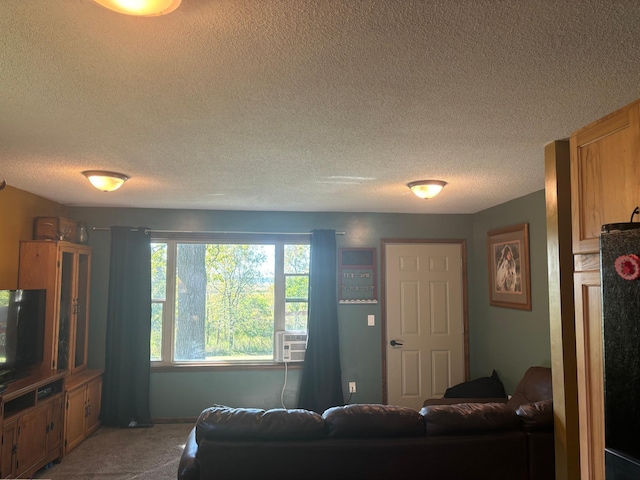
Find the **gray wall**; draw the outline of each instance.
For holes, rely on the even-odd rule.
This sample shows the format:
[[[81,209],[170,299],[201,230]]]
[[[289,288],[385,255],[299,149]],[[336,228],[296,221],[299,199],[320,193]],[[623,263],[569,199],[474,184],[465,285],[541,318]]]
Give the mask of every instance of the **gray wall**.
[[[378,272],[380,272],[380,240],[384,238],[463,239],[467,241],[469,302],[471,378],[488,375],[495,367],[510,392],[528,365],[550,363],[546,290],[546,246],[544,212],[544,192],[539,192],[474,215],[420,215],[398,214],[258,212],[105,208],[71,208],[70,217],[87,221],[90,228],[117,225],[140,226],[155,229],[208,231],[308,232],[319,227],[347,232],[337,237],[338,247],[375,247],[378,251]],[[154,418],[194,417],[204,408],[214,403],[265,408],[280,407],[285,374],[283,366],[257,370],[222,368],[204,371],[156,372],[151,376],[151,411]],[[486,230],[525,221],[531,222],[533,313],[489,307],[487,295]],[[379,305],[338,305],[340,346],[344,391],[348,381],[356,381],[358,390],[351,398],[352,403],[382,403],[382,368],[380,310]],[[104,368],[110,237],[108,232],[90,231],[90,244],[93,248],[91,286],[90,367]],[[296,407],[300,367],[290,367],[284,398],[286,407]],[[368,314],[376,315],[376,326],[367,327]],[[514,344],[515,337],[527,346]]]

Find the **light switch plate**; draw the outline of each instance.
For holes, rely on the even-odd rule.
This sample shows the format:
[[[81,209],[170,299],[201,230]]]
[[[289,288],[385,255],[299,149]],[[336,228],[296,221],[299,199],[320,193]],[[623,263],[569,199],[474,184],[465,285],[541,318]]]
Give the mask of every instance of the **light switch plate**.
[[[374,326],[375,324],[375,315],[368,315],[368,326]]]

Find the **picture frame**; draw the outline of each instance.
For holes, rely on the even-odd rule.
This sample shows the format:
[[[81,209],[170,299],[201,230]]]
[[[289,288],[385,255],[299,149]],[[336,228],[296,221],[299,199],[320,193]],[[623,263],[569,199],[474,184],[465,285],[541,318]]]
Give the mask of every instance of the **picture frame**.
[[[487,242],[489,277],[489,295],[490,305],[500,307],[511,308],[525,310],[531,310],[529,247],[529,232],[528,223],[516,225],[493,230],[487,232]]]

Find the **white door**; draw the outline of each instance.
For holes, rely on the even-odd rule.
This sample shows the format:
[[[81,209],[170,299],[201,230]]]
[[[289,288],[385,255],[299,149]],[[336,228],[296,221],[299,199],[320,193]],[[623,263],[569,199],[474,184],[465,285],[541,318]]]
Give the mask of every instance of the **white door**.
[[[463,245],[459,243],[408,243],[404,244],[385,244],[385,252],[386,390],[388,404],[405,406],[420,410],[424,399],[441,397],[447,388],[465,380],[465,332],[463,274]]]

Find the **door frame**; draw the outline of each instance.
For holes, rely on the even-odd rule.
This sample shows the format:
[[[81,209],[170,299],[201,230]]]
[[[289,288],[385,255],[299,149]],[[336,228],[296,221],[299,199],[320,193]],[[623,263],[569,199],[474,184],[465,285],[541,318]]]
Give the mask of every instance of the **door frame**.
[[[464,373],[465,381],[469,381],[469,339],[468,308],[467,277],[467,267],[466,240],[462,239],[414,239],[382,238],[380,241],[380,253],[381,257],[380,274],[381,292],[380,296],[381,312],[381,344],[382,366],[382,399],[384,404],[388,404],[388,392],[387,375],[388,371],[386,350],[388,345],[387,332],[386,297],[386,249],[387,245],[403,244],[457,244],[461,246],[462,266],[462,300],[464,356]]]

